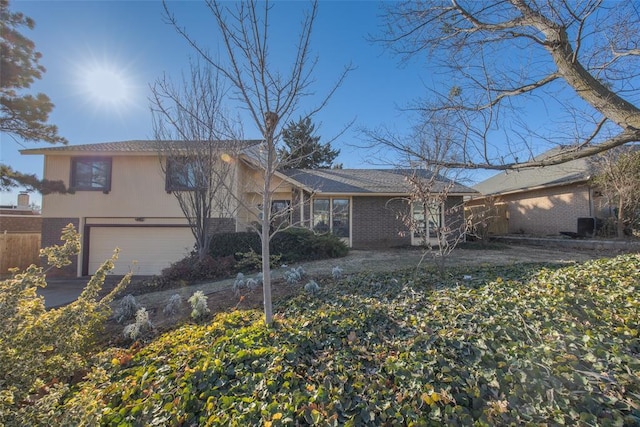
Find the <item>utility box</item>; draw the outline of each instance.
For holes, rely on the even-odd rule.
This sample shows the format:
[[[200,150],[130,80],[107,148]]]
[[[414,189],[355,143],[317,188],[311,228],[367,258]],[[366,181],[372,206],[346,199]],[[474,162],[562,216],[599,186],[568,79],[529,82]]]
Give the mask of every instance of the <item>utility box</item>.
[[[582,217],[577,219],[577,235],[580,237],[594,237],[596,230],[596,219],[592,217]]]

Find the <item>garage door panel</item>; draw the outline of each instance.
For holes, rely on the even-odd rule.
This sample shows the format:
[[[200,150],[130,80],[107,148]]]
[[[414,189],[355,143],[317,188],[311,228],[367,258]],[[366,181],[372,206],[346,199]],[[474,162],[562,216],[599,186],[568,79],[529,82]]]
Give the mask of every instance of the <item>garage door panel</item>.
[[[131,271],[139,275],[149,275],[158,274],[172,263],[183,258],[193,250],[194,244],[194,239],[188,227],[92,227],[90,233],[88,274],[93,274],[103,261],[110,258],[115,248],[120,248],[119,257],[114,270],[111,274],[125,274]]]

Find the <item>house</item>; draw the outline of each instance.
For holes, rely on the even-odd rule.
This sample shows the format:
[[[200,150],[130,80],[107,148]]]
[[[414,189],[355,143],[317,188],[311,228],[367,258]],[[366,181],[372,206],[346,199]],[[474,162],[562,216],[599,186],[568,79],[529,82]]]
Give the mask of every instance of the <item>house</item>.
[[[33,208],[30,204],[29,194],[21,192],[18,196],[16,205],[0,205],[0,233],[40,233],[42,224],[42,218],[38,211]]]
[[[121,251],[114,273],[121,274],[132,269],[136,274],[147,275],[160,273],[163,268],[187,255],[193,248],[195,240],[173,192],[184,190],[176,173],[189,173],[185,170],[175,169],[170,178],[162,170],[173,170],[159,149],[159,144],[178,144],[182,142],[124,141],[119,142],[64,146],[22,150],[24,155],[44,155],[44,177],[50,180],[61,180],[75,193],[44,195],[42,205],[42,246],[58,243],[61,229],[71,222],[82,235],[82,252],[63,273],[72,276],[90,275],[118,247]],[[275,172],[272,182],[272,211],[282,212],[277,219],[312,228],[320,232],[331,232],[341,237],[350,247],[372,247],[406,245],[417,242],[397,215],[399,210],[409,211],[411,205],[405,201],[409,190],[402,171],[388,170],[292,170]],[[230,216],[215,212],[210,232],[245,231],[261,216],[261,193],[263,173],[255,154],[258,141],[243,141],[241,149],[232,156],[220,155],[222,159],[233,166],[232,179],[228,186],[234,194]],[[473,189],[454,183],[447,205],[461,203],[463,197],[474,193]],[[442,218],[431,218],[432,222],[439,222]]]
[[[411,189],[406,177],[419,172],[427,180],[430,176],[427,170],[389,169],[324,169],[304,170],[294,169],[283,171],[286,175],[300,184],[300,188],[309,188],[313,192],[310,202],[301,205],[303,211],[298,216],[304,225],[318,232],[330,232],[344,238],[351,248],[368,248],[416,245],[421,243],[422,239],[419,233],[411,232],[402,217],[406,218],[410,210],[414,224],[427,223],[437,227],[441,225],[445,213],[460,218],[449,218],[449,222],[462,223],[464,214],[462,208],[454,212],[453,206],[462,206],[464,198],[475,193],[472,189],[461,184],[439,177],[431,190],[436,193],[447,187],[447,198],[445,206],[438,207],[437,214],[431,213],[432,218],[426,218],[421,203],[410,204],[408,200]]]
[[[582,232],[586,230],[578,230],[578,218],[586,218],[580,222],[587,225],[587,233],[593,232],[595,219],[607,217],[611,214],[604,198],[588,183],[595,171],[595,163],[593,158],[582,158],[562,164],[502,172],[474,186],[481,196],[474,196],[466,205],[470,207],[481,205],[491,196],[501,204],[506,204],[506,218],[508,222],[508,233],[516,233],[534,235],[557,235],[563,232]],[[561,148],[555,148],[537,156],[536,161],[551,156],[558,152]]]
[[[32,264],[39,264],[40,235],[42,224],[42,218],[39,212],[30,205],[29,195],[25,193],[20,193],[17,198],[17,204],[7,205],[0,205],[0,276],[8,275],[11,268],[18,268],[23,269]]]

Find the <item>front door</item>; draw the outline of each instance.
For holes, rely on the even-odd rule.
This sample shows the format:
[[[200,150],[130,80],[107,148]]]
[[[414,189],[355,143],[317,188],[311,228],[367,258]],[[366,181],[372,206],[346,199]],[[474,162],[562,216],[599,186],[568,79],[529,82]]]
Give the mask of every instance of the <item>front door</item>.
[[[412,240],[411,244],[417,246],[421,245],[425,246],[438,244],[438,230],[442,223],[442,206],[438,203],[426,201],[414,201],[412,204],[412,228],[411,232]]]

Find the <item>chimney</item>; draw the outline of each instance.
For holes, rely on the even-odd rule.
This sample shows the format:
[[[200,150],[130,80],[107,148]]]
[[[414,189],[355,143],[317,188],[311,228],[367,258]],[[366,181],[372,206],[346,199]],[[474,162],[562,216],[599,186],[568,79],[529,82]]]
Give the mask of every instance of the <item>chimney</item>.
[[[25,192],[21,192],[18,196],[17,207],[19,209],[28,209],[29,207],[30,199],[29,194]]]

